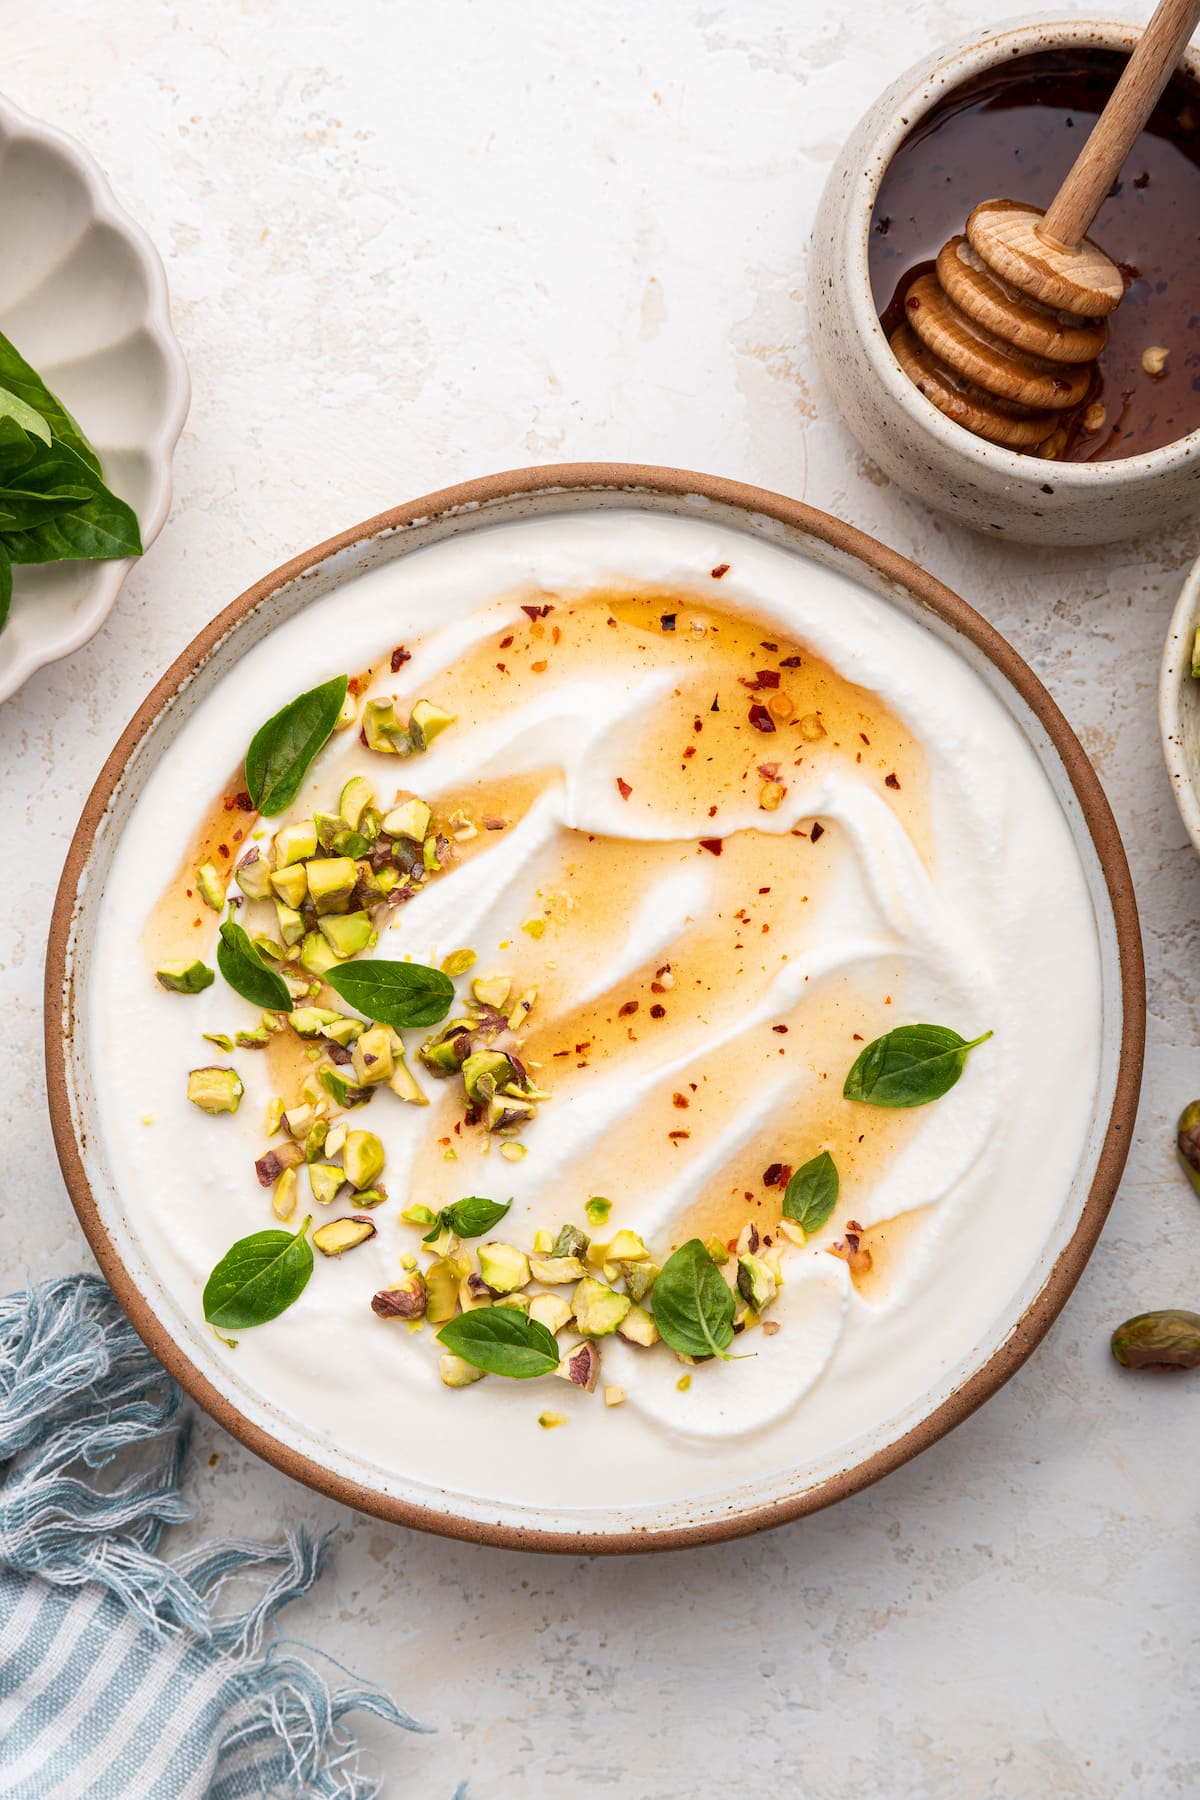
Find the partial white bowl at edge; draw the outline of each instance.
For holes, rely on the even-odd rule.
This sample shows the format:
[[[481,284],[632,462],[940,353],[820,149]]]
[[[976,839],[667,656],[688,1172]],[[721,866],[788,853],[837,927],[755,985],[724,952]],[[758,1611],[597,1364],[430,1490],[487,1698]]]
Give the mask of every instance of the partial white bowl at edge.
[[[77,144],[0,97],[0,208],[4,237],[0,269],[0,328],[75,416],[99,455],[107,483],[137,512],[144,546],[149,547],[165,520],[171,498],[171,457],[187,412],[190,390],[186,366],[171,326],[166,279],[159,257],[144,233],[118,205],[97,166]],[[81,647],[100,629],[133,562],[129,560],[29,565],[16,569],[11,616],[0,637],[0,701],[8,697],[38,668]]]
[[[1195,849],[1200,853],[1200,681],[1191,677],[1192,646],[1196,629],[1200,622],[1200,561],[1196,562],[1184,583],[1170,623],[1160,671],[1159,696],[1159,720],[1164,756],[1177,807]]]

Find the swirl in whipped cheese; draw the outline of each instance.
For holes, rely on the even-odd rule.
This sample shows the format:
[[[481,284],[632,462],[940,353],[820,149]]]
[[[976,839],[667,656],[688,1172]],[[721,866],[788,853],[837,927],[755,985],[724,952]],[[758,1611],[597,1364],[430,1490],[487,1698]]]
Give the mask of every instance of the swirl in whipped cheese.
[[[629,1395],[619,1413],[565,1391],[591,1491],[623,1502],[690,1490],[689,1457],[718,1439],[727,1476],[828,1454],[906,1408],[979,1340],[1049,1229],[1084,1132],[1095,1084],[1096,952],[1090,902],[1064,820],[1022,733],[978,678],[945,645],[853,582],[736,532],[617,513],[602,521],[536,521],[437,546],[354,584],[354,617],[330,595],[251,652],[179,735],[134,815],[111,886],[126,930],[140,893],[148,956],[206,949],[216,921],[180,903],[178,874],[195,867],[198,850],[256,826],[222,807],[193,839],[211,769],[291,692],[330,673],[329,628],[352,667],[376,661],[369,695],[434,699],[457,718],[422,757],[400,762],[336,737],[313,767],[289,818],[327,808],[351,773],[472,823],[449,868],[396,911],[374,954],[436,964],[461,947],[476,952],[472,976],[501,973],[538,993],[521,1053],[547,1093],[513,1163],[464,1115],[461,1085],[420,1076],[431,1104],[417,1109],[378,1095],[368,1121],[386,1142],[388,1200],[375,1241],[316,1274],[297,1307],[238,1346],[237,1377],[350,1453],[468,1492],[475,1478],[469,1448],[438,1441],[438,1419],[465,1420],[489,1442],[520,1428],[523,1462],[503,1475],[505,1492],[538,1504],[553,1454],[524,1433],[539,1404],[523,1384],[490,1379],[461,1394],[440,1389],[431,1334],[380,1326],[367,1305],[417,1239],[397,1216],[413,1200],[435,1209],[470,1193],[513,1201],[500,1235],[517,1244],[581,1214],[590,1194],[612,1199],[611,1228],[639,1231],[659,1260],[690,1235],[733,1240],[748,1220],[769,1233],[781,1210],[779,1170],[829,1148],[842,1174],[837,1213],[802,1250],[787,1249],[773,1335],[752,1332],[754,1359],[696,1370],[685,1392],[673,1356],[605,1339],[602,1375]],[[199,1034],[244,1022],[221,984],[185,1004],[131,989],[129,950],[103,946],[111,1146],[127,1204],[172,1297],[187,1310],[231,1239],[273,1223],[252,1173],[266,1100],[305,1072],[304,1051],[289,1037],[237,1062],[248,1093],[237,1119],[190,1120],[154,1057],[155,1126],[139,1132],[110,1074],[148,1026],[200,1062]],[[918,1018],[995,1036],[948,1097],[915,1113],[847,1103],[841,1085],[863,1042]],[[853,1218],[873,1254],[869,1274],[828,1253]],[[398,1447],[384,1422],[397,1406],[423,1437]],[[658,1447],[636,1475],[610,1466],[613,1441],[642,1456]],[[384,648],[400,639],[410,656],[393,675]],[[165,901],[150,909],[149,870],[158,869]],[[172,1150],[187,1142],[189,1177],[172,1168]],[[203,1187],[203,1206],[183,1203],[189,1180]]]

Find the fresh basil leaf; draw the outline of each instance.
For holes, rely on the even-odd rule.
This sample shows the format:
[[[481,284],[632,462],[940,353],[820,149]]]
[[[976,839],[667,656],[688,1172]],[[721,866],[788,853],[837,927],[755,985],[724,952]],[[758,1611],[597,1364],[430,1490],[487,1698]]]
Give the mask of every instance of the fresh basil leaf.
[[[90,497],[88,490],[78,487],[62,486],[45,493],[34,492],[0,486],[0,533],[30,530],[63,513],[75,509],[81,501],[87,501]]]
[[[52,434],[47,421],[36,409],[7,388],[0,386],[0,418],[11,418],[27,433],[41,439],[48,446],[51,442]]]
[[[923,1105],[943,1096],[960,1079],[969,1051],[993,1036],[990,1030],[970,1042],[951,1029],[929,1024],[901,1026],[870,1043],[859,1055],[845,1079],[844,1097],[880,1107],[905,1108]]]
[[[296,796],[307,770],[332,733],[347,692],[348,678],[343,674],[295,698],[274,715],[255,733],[245,757],[246,784],[257,811],[269,817],[283,812]]]
[[[269,1010],[289,1012],[293,1010],[293,1001],[284,979],[265,962],[243,928],[227,917],[220,926],[220,939],[216,955],[217,965],[226,982],[238,993],[257,1007]]]
[[[783,1216],[799,1225],[808,1234],[812,1234],[825,1224],[836,1206],[840,1186],[837,1167],[829,1153],[823,1151],[795,1171],[788,1183],[783,1200]]]
[[[560,1359],[556,1340],[548,1328],[509,1307],[486,1307],[459,1315],[447,1323],[437,1334],[439,1342],[474,1366],[490,1373],[516,1379],[526,1379],[552,1373],[557,1369]]]
[[[671,1348],[693,1357],[723,1356],[733,1338],[734,1296],[701,1239],[689,1239],[667,1259],[650,1293],[653,1313],[660,1335]]]
[[[298,1299],[313,1272],[314,1256],[306,1235],[312,1218],[308,1216],[294,1236],[282,1230],[266,1230],[238,1240],[212,1270],[204,1289],[202,1302],[205,1320],[215,1327],[235,1330],[248,1328],[273,1320]]]
[[[45,494],[77,488],[88,496],[50,520],[26,529],[5,531],[5,551],[12,563],[38,563],[63,560],[109,559],[141,554],[142,546],[137,518],[132,509],[108,489],[99,474],[67,444],[56,441],[50,448],[35,443],[33,456],[20,466],[21,490]]]
[[[7,620],[11,604],[13,583],[11,566],[4,554],[2,545],[0,545],[0,629],[2,629]]]
[[[492,1229],[510,1210],[511,1202],[499,1203],[483,1197],[466,1197],[440,1210],[432,1228],[422,1242],[433,1242],[446,1228],[462,1239],[479,1237]]]
[[[16,472],[34,457],[37,443],[11,416],[0,417],[0,474],[6,480],[12,479]]]
[[[374,1021],[389,1025],[394,1029],[433,1025],[445,1018],[454,1000],[453,982],[443,972],[417,963],[372,960],[359,963],[348,962],[327,972],[325,978],[338,994]]]
[[[72,450],[98,475],[101,471],[99,458],[72,416],[7,338],[0,332],[0,384],[36,411],[50,428],[53,439]]]

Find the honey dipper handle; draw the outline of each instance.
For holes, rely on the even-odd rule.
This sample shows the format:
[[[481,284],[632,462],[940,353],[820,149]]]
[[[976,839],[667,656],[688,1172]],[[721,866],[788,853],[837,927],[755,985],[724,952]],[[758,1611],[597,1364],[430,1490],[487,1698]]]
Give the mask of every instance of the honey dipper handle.
[[[1037,231],[1039,236],[1067,251],[1079,248],[1113,182],[1157,102],[1200,19],[1200,0],[1161,0],[1114,91]]]

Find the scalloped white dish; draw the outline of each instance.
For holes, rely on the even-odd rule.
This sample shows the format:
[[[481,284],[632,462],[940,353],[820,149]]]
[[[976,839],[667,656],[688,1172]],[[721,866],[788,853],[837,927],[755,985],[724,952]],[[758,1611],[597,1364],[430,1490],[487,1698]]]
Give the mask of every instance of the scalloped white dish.
[[[101,458],[105,480],[138,514],[143,543],[148,549],[166,519],[171,493],[171,461],[188,408],[190,387],[186,366],[171,326],[167,285],[161,261],[146,235],[117,203],[94,161],[69,138],[0,97],[0,215],[4,221],[4,253],[0,261],[0,327],[75,416]],[[0,637],[0,701],[10,696],[38,668],[73,652],[95,635],[107,617],[134,559],[60,563],[15,568],[11,616]]]

